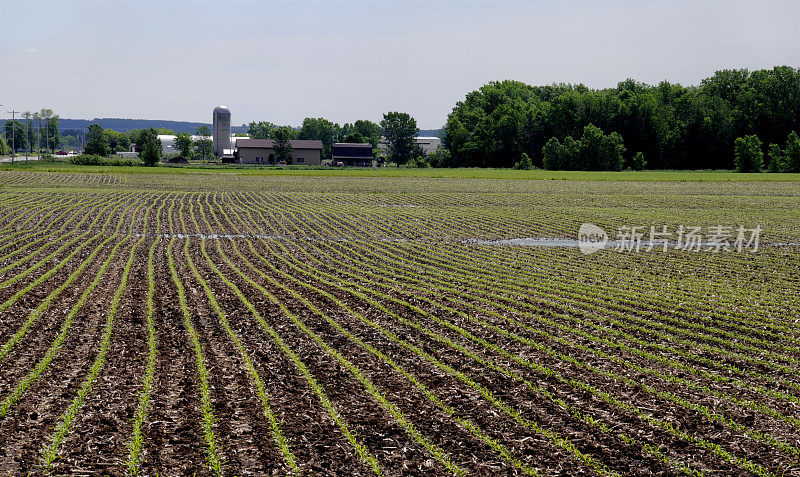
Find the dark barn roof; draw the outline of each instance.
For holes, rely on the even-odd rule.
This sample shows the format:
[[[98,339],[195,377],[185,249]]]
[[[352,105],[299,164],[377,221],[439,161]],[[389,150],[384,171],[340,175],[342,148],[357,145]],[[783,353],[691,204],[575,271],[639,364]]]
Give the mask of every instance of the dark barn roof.
[[[332,156],[334,159],[339,158],[370,159],[373,157],[373,149],[371,144],[367,143],[337,143],[332,146]]]
[[[274,148],[274,141],[267,139],[238,139],[236,142],[236,148]],[[322,142],[318,140],[290,140],[290,143],[293,149],[310,149],[312,150],[317,149],[321,150],[323,147]]]

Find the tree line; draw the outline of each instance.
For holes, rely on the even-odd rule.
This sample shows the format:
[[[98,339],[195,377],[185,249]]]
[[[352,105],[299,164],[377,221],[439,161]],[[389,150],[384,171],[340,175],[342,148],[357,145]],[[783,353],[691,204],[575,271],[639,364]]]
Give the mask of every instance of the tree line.
[[[213,155],[213,143],[210,138],[211,132],[208,126],[202,125],[195,131],[196,139],[187,133],[174,134],[173,130],[162,128],[150,128],[138,130],[130,130],[123,133],[103,128],[98,124],[94,123],[88,126],[86,137],[87,141],[83,154],[105,157],[116,152],[129,151],[132,147],[146,165],[156,165],[162,158],[162,145],[158,135],[176,135],[175,145],[185,159],[196,157],[203,159],[210,159]]]
[[[59,128],[59,116],[51,109],[45,108],[36,112],[25,111],[21,115],[22,119],[16,120],[7,120],[3,125],[3,134],[0,138],[0,155],[12,153],[12,148],[17,152],[53,152],[60,147],[62,140]]]
[[[553,169],[603,169],[618,170],[623,168],[676,169],[733,169],[746,146],[737,144],[737,139],[755,136],[768,170],[797,170],[792,154],[795,149],[792,133],[800,130],[800,70],[781,65],[770,70],[721,70],[695,86],[684,86],[665,81],[653,86],[627,79],[614,88],[591,89],[583,85],[561,84],[546,86],[533,86],[514,81],[492,82],[468,94],[464,100],[457,103],[448,117],[444,130],[444,142],[449,154],[447,167],[520,167],[524,153],[532,166]],[[752,137],[748,143],[754,152]]]

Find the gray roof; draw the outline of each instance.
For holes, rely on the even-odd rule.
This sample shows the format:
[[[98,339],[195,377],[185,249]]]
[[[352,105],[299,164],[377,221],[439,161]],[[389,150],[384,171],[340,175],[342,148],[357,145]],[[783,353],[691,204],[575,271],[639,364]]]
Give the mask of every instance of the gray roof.
[[[274,141],[267,139],[238,139],[236,142],[236,148],[274,148]],[[290,140],[290,143],[293,149],[317,149],[321,150],[323,148],[322,141],[318,140]]]
[[[369,148],[371,151],[373,147],[371,143],[334,143],[334,147],[352,147]]]
[[[227,114],[231,114],[230,109],[223,105],[218,105],[220,106],[215,107],[213,113],[215,114],[222,113]]]

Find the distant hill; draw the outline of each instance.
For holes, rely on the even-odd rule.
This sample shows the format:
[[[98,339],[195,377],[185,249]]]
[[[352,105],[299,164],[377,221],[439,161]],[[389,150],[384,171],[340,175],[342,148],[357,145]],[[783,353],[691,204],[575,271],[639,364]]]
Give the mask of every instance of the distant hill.
[[[59,128],[61,131],[70,130],[83,130],[91,124],[96,123],[105,129],[111,129],[120,132],[125,132],[134,129],[143,129],[153,127],[158,129],[163,128],[171,129],[178,133],[184,132],[189,133],[194,133],[199,126],[205,125],[211,128],[213,124],[207,123],[162,120],[133,119],[113,118],[75,119],[59,118]],[[439,137],[443,129],[421,129],[419,135],[425,137]],[[247,133],[247,125],[232,126],[232,133]],[[6,119],[1,120],[4,123]]]
[[[420,129],[419,136],[424,137],[437,137],[442,138],[441,133],[444,131],[441,129]]]
[[[205,125],[211,128],[212,124],[208,123],[178,121],[112,118],[77,119],[59,118],[59,130],[81,130],[94,123],[98,124],[105,129],[111,129],[120,132],[124,132],[134,129],[143,129],[152,127],[157,128],[164,128],[171,129],[178,133],[184,132],[189,133],[194,133],[199,126]],[[232,133],[240,132],[247,133],[247,126],[232,126]]]

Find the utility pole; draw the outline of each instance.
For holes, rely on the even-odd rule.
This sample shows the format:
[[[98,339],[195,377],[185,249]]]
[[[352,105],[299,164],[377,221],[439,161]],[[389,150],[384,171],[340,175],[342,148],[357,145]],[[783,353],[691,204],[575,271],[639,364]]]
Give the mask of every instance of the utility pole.
[[[35,122],[36,120],[37,126],[37,161],[41,159],[40,147],[41,131],[41,116],[39,112],[34,112],[33,115]]]
[[[11,161],[12,165],[14,164],[14,160],[16,151],[15,144],[15,114],[19,112],[13,110],[11,111],[7,111],[7,112],[12,114],[12,150]]]
[[[29,151],[32,145],[30,143],[30,122],[31,112],[26,110],[23,114],[26,120],[26,139],[25,160],[26,164],[28,160]]]

